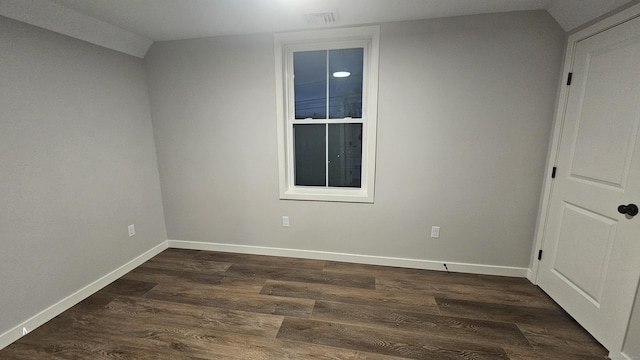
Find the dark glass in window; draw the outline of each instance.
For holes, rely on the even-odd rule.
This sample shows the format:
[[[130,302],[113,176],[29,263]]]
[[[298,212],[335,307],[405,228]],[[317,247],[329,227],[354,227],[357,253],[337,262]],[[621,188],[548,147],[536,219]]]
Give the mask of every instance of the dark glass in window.
[[[315,51],[294,52],[293,56],[294,66],[295,118],[300,119],[310,118],[317,119],[325,119],[327,102],[326,100],[327,92],[327,50]]]
[[[363,61],[364,49],[360,48],[355,48],[351,49],[329,50],[329,118],[335,119],[348,117],[357,118],[362,118],[363,67]],[[347,72],[350,74],[345,77],[336,77],[336,72]]]
[[[361,187],[362,146],[362,133],[363,125],[360,123],[344,123],[342,124],[329,124],[328,134],[329,133],[328,151],[329,157],[329,186],[334,187]]]
[[[326,186],[326,124],[297,124],[293,126],[294,130],[294,147],[295,169],[295,176],[294,183],[298,186]]]

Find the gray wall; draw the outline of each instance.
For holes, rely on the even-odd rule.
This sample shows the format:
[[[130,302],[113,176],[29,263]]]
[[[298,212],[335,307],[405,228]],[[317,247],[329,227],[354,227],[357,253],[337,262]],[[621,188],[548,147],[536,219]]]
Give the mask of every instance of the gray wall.
[[[528,267],[565,38],[560,26],[544,11],[534,11],[382,24],[381,35],[377,184],[375,204],[326,203],[278,200],[278,188],[273,40],[272,34],[212,38],[155,43],[146,57],[151,108],[157,148],[168,239],[286,248],[506,266]],[[428,240],[430,225],[442,226],[440,240]],[[291,228],[280,227],[280,216],[291,216]]]
[[[0,242],[0,334],[10,329],[166,240],[156,159],[143,60],[138,59],[5,18],[0,16]],[[135,222],[137,235],[129,239],[126,227]]]

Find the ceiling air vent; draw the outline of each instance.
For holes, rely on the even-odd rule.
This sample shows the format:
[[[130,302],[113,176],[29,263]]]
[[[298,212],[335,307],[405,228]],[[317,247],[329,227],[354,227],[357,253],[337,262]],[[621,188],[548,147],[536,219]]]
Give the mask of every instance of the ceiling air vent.
[[[307,23],[317,25],[328,25],[333,24],[338,22],[337,14],[333,12],[324,12],[320,13],[310,13],[305,15]]]

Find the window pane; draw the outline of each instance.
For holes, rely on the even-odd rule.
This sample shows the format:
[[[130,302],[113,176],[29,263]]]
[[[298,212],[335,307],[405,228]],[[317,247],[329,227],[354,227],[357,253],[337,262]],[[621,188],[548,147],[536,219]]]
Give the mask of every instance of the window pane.
[[[362,146],[362,124],[352,123],[344,124],[329,124],[329,145],[329,186],[336,187],[361,187]]]
[[[363,78],[363,59],[364,49],[360,48],[348,49],[333,50],[329,51],[329,118],[343,118],[347,117],[358,118],[362,118],[362,100]]]
[[[302,186],[326,186],[326,124],[298,124],[294,126],[294,147],[295,169],[295,185]]]
[[[295,118],[298,119],[310,118],[317,119],[326,119],[327,65],[327,51],[323,50],[321,51],[316,51],[294,52],[293,56],[294,66]]]

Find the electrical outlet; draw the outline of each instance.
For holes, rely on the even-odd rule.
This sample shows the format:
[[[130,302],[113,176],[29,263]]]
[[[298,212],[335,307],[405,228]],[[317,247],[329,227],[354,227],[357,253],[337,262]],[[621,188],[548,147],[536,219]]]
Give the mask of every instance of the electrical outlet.
[[[431,231],[431,238],[436,239],[438,239],[440,234],[440,226],[432,226]]]
[[[282,227],[289,227],[289,217],[287,216],[282,216]]]
[[[134,224],[132,224],[128,226],[128,233],[129,237],[131,237],[135,235],[135,228]]]

